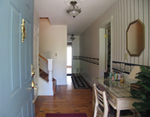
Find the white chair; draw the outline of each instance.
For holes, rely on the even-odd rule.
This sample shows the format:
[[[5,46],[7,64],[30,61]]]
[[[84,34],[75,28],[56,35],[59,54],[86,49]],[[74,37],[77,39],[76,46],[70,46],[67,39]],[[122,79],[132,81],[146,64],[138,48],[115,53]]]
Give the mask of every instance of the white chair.
[[[96,116],[101,117],[107,117],[108,115],[108,104],[106,94],[106,92],[104,91],[99,90],[96,86],[96,84],[93,85],[94,93],[94,98],[95,102],[94,107],[94,116],[92,117],[98,117]]]

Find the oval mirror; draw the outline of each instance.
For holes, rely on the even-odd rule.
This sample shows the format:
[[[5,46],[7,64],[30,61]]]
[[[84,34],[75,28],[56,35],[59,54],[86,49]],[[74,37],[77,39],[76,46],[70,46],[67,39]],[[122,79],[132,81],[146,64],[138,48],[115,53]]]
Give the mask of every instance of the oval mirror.
[[[131,22],[128,27],[126,33],[126,46],[127,46],[126,48],[130,56],[139,56],[142,52],[144,49],[145,45],[144,42],[145,44],[144,39],[144,27],[143,23],[139,20],[134,20],[136,21]]]

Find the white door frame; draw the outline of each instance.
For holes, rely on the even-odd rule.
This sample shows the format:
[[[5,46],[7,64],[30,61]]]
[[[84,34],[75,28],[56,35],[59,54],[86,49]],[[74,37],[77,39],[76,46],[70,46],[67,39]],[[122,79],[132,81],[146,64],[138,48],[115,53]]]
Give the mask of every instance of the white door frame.
[[[112,53],[113,41],[113,32],[112,34],[113,30],[113,16],[110,17],[104,21],[101,25],[99,29],[99,72],[100,70],[99,75],[100,77],[104,77],[105,67],[105,29],[106,27],[105,26],[110,23],[111,27],[111,67],[110,68],[112,72],[112,55],[113,51]]]

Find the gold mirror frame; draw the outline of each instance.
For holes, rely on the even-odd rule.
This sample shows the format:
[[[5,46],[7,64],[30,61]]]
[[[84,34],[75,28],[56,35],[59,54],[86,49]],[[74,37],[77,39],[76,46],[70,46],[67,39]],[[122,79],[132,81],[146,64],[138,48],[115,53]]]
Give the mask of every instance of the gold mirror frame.
[[[144,49],[145,47],[144,31],[144,25],[139,19],[137,20],[136,20],[130,23],[127,29],[126,34],[126,48],[130,56],[140,56],[140,55]]]

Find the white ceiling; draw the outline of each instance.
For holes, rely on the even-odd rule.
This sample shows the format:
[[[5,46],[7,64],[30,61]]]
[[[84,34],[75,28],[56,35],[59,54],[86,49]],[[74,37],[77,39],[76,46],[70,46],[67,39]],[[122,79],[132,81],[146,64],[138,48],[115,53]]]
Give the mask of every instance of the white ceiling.
[[[35,8],[37,11],[39,15],[39,17],[49,17],[51,25],[67,25],[68,27],[68,35],[74,34],[75,35],[79,35],[81,34],[105,12],[116,0],[83,0],[82,4],[78,7],[83,11],[75,18],[71,17],[70,15],[66,13],[66,8],[67,10],[69,6],[65,3],[65,0],[35,0]],[[76,1],[74,0],[70,0],[71,1]],[[77,0],[77,2],[81,0]]]

